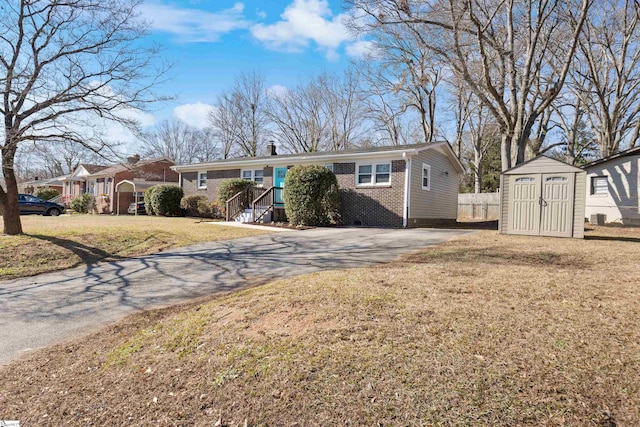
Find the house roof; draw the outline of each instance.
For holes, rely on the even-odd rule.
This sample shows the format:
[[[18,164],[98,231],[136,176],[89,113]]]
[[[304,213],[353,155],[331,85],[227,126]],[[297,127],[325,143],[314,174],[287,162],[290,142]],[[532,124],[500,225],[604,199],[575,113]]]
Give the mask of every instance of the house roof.
[[[109,167],[109,166],[104,165],[84,164],[82,164],[78,165],[84,167],[86,171],[90,174],[93,174],[105,169]]]
[[[69,176],[67,175],[63,175],[57,177],[41,179],[28,181],[20,183],[21,186],[39,186],[37,187],[46,186],[63,186],[63,180]]]
[[[144,160],[139,161],[135,163],[123,163],[111,166],[106,167],[94,173],[90,173],[89,177],[95,178],[96,177],[113,176],[118,173],[124,171],[131,170],[138,167],[150,164],[161,161],[164,161],[173,163],[171,160],[165,157],[161,157],[159,158],[155,158]]]
[[[506,171],[501,173],[505,175],[509,175],[533,173],[561,173],[565,172],[569,173],[584,172],[579,168],[553,158],[544,155],[539,155],[534,158],[519,164]]]
[[[587,169],[593,166],[595,166],[618,158],[636,155],[640,155],[640,146],[638,147],[630,148],[630,149],[599,159],[581,166],[582,169]]]
[[[225,159],[209,162],[172,166],[172,169],[178,172],[190,172],[221,169],[233,167],[246,167],[268,163],[270,165],[286,165],[292,162],[303,163],[355,160],[389,157],[401,157],[413,154],[426,149],[437,149],[445,153],[460,172],[464,172],[464,167],[457,158],[450,145],[445,141],[430,143],[374,147],[363,149],[317,152],[310,152],[293,154]]]

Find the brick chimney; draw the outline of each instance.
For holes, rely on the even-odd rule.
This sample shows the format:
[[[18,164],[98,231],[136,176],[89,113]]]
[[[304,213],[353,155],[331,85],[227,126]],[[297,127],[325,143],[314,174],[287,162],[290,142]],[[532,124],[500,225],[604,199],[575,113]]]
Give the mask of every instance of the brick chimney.
[[[276,148],[274,141],[270,141],[268,145],[267,143],[266,154],[268,156],[275,156],[277,155]]]

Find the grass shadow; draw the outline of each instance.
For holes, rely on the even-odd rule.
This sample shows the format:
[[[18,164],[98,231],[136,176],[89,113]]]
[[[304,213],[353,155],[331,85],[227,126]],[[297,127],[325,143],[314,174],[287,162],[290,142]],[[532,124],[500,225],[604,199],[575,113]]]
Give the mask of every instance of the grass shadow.
[[[625,242],[640,243],[640,238],[633,237],[615,236],[606,236],[596,235],[592,235],[590,236],[585,236],[584,238],[585,240],[604,241],[616,241]]]
[[[68,250],[72,252],[80,258],[82,262],[71,266],[71,268],[76,267],[81,264],[91,265],[103,260],[116,260],[124,258],[96,247],[91,246],[71,240],[51,236],[35,234],[29,234],[28,236],[41,240],[47,241],[55,245]]]
[[[498,220],[493,220],[489,221],[458,221],[454,224],[431,225],[427,228],[446,229],[452,229],[485,230],[498,230]]]

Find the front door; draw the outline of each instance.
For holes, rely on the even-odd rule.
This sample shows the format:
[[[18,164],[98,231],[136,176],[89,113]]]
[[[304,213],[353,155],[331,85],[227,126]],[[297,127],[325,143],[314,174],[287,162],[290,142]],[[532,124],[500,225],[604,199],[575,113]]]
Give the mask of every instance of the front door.
[[[541,202],[541,219],[540,234],[544,236],[565,237],[571,237],[573,226],[573,202],[574,198],[572,189],[573,185],[574,174],[544,174],[542,177],[542,184],[543,188]]]
[[[541,187],[539,173],[526,176],[510,176],[510,184],[509,221],[508,232],[511,234],[534,235],[539,235],[540,231],[540,191]]]
[[[283,195],[283,191],[285,184],[285,179],[287,172],[287,168],[286,167],[282,168],[275,168],[274,173],[274,186],[281,188],[275,190],[274,199],[276,206],[283,206],[284,202]]]

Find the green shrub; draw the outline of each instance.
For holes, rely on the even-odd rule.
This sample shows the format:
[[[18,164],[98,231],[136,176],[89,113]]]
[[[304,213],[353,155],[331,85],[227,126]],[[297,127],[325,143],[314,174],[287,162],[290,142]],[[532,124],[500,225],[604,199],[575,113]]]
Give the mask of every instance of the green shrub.
[[[152,200],[153,195],[152,197],[153,189],[156,187],[149,187],[145,192],[144,196],[145,208],[146,211],[148,215],[153,215],[156,213],[153,211]]]
[[[223,213],[226,209],[226,202],[238,193],[251,187],[256,185],[256,183],[252,181],[245,180],[238,178],[234,178],[236,179],[231,179],[222,181],[218,190],[217,201],[220,208]]]
[[[48,188],[42,188],[35,192],[34,196],[46,201],[47,200],[53,199],[55,197],[59,196],[60,194],[57,190]]]
[[[89,213],[93,209],[94,201],[93,196],[87,193],[74,197],[71,201],[70,204],[71,209],[78,213]]]
[[[150,205],[154,214],[161,216],[177,216],[181,215],[180,202],[183,196],[183,189],[175,185],[166,185],[155,185],[150,193]],[[145,207],[146,203],[146,197],[145,200]]]
[[[211,218],[218,219],[224,219],[225,215],[223,211],[220,207],[218,201],[216,200],[209,205],[209,207],[211,214]]]
[[[210,218],[212,213],[211,209],[211,205],[208,200],[206,198],[198,200],[197,205],[197,211],[200,217],[203,218]]]
[[[203,204],[208,207],[209,203],[208,199],[205,195],[201,194],[194,195],[188,195],[183,197],[180,202],[180,207],[186,211],[187,216],[202,216],[200,213],[200,205]]]
[[[334,174],[325,167],[321,166],[310,165],[308,166],[297,166],[290,169],[286,175],[284,192],[285,212],[290,223],[296,225],[308,225],[317,226],[335,224],[339,216],[339,196],[337,179]]]

